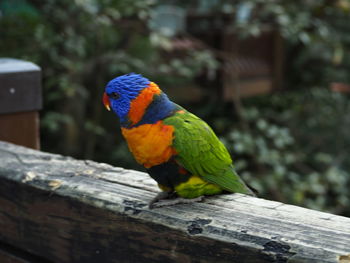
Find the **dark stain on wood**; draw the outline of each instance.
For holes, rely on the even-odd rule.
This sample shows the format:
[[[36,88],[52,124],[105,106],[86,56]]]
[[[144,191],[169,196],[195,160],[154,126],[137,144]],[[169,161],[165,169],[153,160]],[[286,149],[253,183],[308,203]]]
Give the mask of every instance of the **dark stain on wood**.
[[[283,244],[279,242],[274,241],[270,241],[263,245],[264,249],[262,250],[275,255],[275,262],[278,263],[284,263],[288,262],[288,259],[296,253],[290,251],[291,247],[289,245]]]
[[[124,200],[123,203],[125,205],[124,209],[124,213],[125,212],[131,211],[133,215],[137,215],[138,214],[142,211],[141,208],[145,208],[147,206],[146,204],[142,204],[129,200]]]
[[[208,219],[204,219],[196,218],[196,220],[192,221],[190,221],[190,225],[187,228],[187,230],[190,235],[194,235],[199,234],[203,232],[203,228],[201,228],[205,225],[210,224],[210,222],[213,220]]]

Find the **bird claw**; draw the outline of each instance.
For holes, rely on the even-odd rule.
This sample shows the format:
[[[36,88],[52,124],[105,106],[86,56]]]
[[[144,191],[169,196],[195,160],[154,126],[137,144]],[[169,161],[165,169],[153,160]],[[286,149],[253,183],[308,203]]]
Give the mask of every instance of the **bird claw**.
[[[154,199],[151,202],[149,206],[150,209],[154,208],[158,208],[166,206],[170,206],[178,204],[188,204],[198,202],[200,202],[204,200],[204,196],[200,196],[200,197],[189,199],[179,197],[174,199],[170,199],[163,200],[165,199],[160,199],[154,202],[152,202]]]
[[[161,192],[159,193],[151,200],[149,204],[149,208],[151,209],[155,207],[154,204],[162,200],[167,199],[174,198],[176,197],[176,193],[174,192]]]

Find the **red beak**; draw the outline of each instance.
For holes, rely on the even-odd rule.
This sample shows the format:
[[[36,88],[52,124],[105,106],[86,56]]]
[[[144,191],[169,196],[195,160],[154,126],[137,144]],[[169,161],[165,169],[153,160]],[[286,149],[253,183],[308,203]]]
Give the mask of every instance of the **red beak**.
[[[109,111],[111,110],[110,107],[110,103],[109,98],[105,92],[104,92],[103,96],[102,101],[107,110]]]

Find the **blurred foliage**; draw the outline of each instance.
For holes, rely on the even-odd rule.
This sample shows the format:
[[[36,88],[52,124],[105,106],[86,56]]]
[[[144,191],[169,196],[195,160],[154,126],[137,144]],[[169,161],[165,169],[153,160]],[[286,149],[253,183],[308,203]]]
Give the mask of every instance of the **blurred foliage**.
[[[119,147],[115,140],[118,133],[116,117],[111,114],[102,114],[103,108],[101,101],[102,93],[107,81],[118,75],[133,72],[141,73],[160,83],[176,83],[180,85],[197,75],[203,69],[216,67],[215,61],[208,50],[198,50],[187,52],[181,60],[173,57],[168,58],[162,55],[162,51],[172,49],[171,43],[167,37],[148,28],[148,22],[155,2],[151,0],[77,0],[73,1],[63,0],[32,1],[18,0],[5,0],[0,3],[1,16],[0,23],[0,56],[18,58],[33,61],[43,68],[43,85],[44,107],[41,117],[43,150],[58,152],[81,158],[92,158],[109,162],[115,161],[115,152],[120,152],[119,148],[125,150],[125,143],[118,137]]]
[[[208,11],[225,14],[230,18],[226,29],[236,33],[242,38],[257,36],[267,31],[278,31],[285,40],[286,52],[285,68],[286,66],[285,86],[293,89],[300,88],[299,91],[278,94],[243,101],[241,118],[235,118],[225,110],[218,116],[206,117],[221,134],[222,139],[232,153],[238,170],[243,177],[265,197],[312,208],[350,216],[350,195],[348,190],[350,186],[350,162],[347,156],[350,142],[348,134],[350,105],[348,96],[332,92],[328,88],[332,82],[350,83],[350,39],[349,35],[350,1],[346,0],[330,1],[326,0],[288,1],[273,0],[269,1],[259,0],[232,1],[226,0],[208,1],[202,0],[194,9],[199,13]]]
[[[41,114],[41,130],[43,150],[72,155],[79,158],[88,158],[130,168],[139,169],[128,150],[118,131],[118,119],[112,114],[103,114],[101,96],[106,82],[115,76],[133,71],[144,74],[163,87],[184,85],[192,81],[202,72],[214,72],[220,64],[209,50],[190,50],[178,56],[168,56],[173,47],[170,38],[148,25],[156,7],[161,4],[176,4],[189,11],[226,16],[225,30],[235,32],[242,38],[256,36],[266,31],[278,31],[283,36],[286,46],[286,67],[285,86],[299,90],[244,100],[241,114],[237,114],[226,104],[212,98],[197,105],[183,105],[210,123],[218,133],[232,154],[238,171],[263,197],[349,216],[350,161],[348,155],[350,140],[348,133],[350,110],[349,97],[327,90],[330,82],[350,83],[350,27],[349,20],[350,4],[348,0],[299,0],[295,1],[265,0],[199,0],[195,1],[173,0],[164,1],[146,0],[1,0],[0,5],[0,57],[12,57],[33,61],[43,68],[44,109]]]
[[[348,134],[348,128],[350,124],[350,104],[349,97],[320,88],[315,88],[305,92],[291,92],[276,94],[246,101],[247,106],[243,115],[243,125],[233,125],[229,118],[215,118],[213,125],[221,134],[221,138],[233,155],[237,169],[243,178],[259,191],[261,196],[269,199],[280,200],[284,202],[350,216],[349,205],[350,195],[348,190],[350,186],[350,161],[348,157],[348,150],[350,146],[350,138]]]
[[[309,86],[324,85],[332,81],[350,82],[349,67],[350,69],[350,38],[349,34],[350,26],[347,22],[350,17],[350,0],[338,0],[334,1],[326,0],[304,0],[290,1],[272,0],[268,1],[260,0],[248,0],[240,1],[218,0],[216,5],[217,9],[232,16],[231,25],[233,31],[238,32],[241,37],[256,36],[265,31],[274,30],[279,32],[285,40],[287,49],[286,67],[288,72],[286,85],[293,88],[300,87],[304,88]]]

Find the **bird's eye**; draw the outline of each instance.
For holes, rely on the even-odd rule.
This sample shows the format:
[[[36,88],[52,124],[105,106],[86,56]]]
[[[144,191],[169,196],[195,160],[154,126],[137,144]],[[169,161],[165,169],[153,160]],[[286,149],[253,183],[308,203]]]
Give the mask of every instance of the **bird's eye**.
[[[116,92],[111,92],[113,93],[108,94],[108,97],[112,99],[117,99],[121,96]]]

